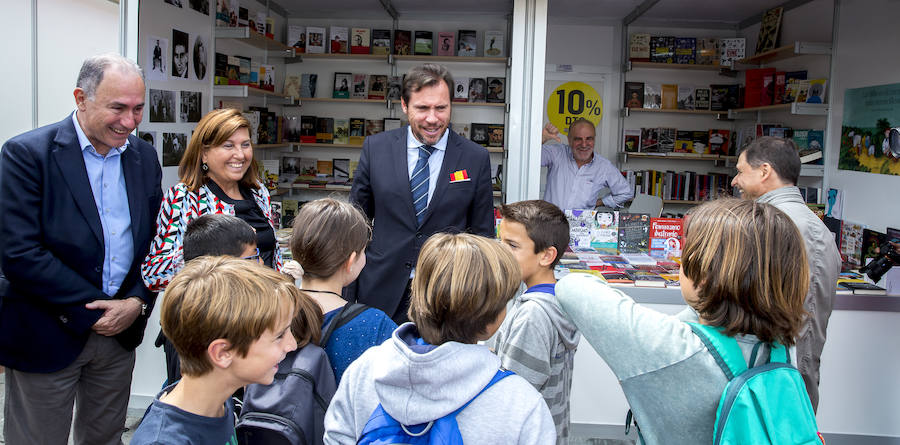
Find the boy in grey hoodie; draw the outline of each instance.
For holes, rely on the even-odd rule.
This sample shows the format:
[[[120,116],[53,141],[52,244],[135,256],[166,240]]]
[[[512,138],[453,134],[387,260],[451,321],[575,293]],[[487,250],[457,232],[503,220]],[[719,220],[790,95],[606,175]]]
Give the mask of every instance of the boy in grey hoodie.
[[[425,243],[420,253],[411,287],[409,317],[412,321],[397,328],[389,340],[368,350],[347,368],[325,417],[325,444],[356,444],[377,406],[381,404],[385,412],[402,424],[409,426],[430,422],[450,414],[472,400],[456,417],[463,441],[468,444],[552,444],[556,435],[550,412],[538,392],[521,377],[514,375],[504,378],[480,394],[501,367],[500,360],[486,347],[475,343],[489,338],[503,321],[506,305],[516,292],[520,272],[511,253],[493,240],[469,234],[435,234]]]
[[[501,206],[500,240],[512,250],[521,270],[521,278],[527,287],[526,291],[517,297],[509,314],[490,343],[504,367],[523,377],[541,393],[551,412],[557,431],[557,444],[567,444],[569,421],[569,399],[571,387],[574,357],[580,336],[575,325],[561,308],[556,298],[554,268],[569,242],[569,225],[564,213],[553,204],[540,200],[518,202]]]

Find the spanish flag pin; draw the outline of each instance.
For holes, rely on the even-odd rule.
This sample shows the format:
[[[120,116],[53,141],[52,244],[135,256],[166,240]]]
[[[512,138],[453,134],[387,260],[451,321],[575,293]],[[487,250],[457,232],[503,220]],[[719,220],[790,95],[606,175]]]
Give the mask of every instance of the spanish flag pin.
[[[463,169],[464,170],[459,170],[455,172],[450,175],[450,183],[469,181],[471,181],[467,173],[467,170]]]

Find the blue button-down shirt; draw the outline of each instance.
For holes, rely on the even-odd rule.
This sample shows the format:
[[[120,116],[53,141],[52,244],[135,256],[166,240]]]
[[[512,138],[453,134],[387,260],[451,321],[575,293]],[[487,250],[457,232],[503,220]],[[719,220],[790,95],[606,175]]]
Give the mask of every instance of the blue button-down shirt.
[[[611,208],[621,208],[624,203],[633,198],[634,192],[619,170],[611,162],[595,153],[591,160],[579,168],[568,145],[556,143],[542,145],[541,166],[547,166],[548,170],[544,200],[552,203],[561,209],[594,209],[599,192],[606,187],[610,190],[610,194],[602,198],[604,205]]]
[[[437,143],[433,146],[435,149],[430,156],[428,160],[429,174],[428,203],[430,204],[441,169],[444,155],[448,141],[449,129],[447,129]],[[419,149],[424,143],[417,140],[408,125],[407,148],[408,175],[411,179],[415,166],[419,158]]]
[[[121,165],[122,154],[128,148],[128,143],[120,147],[113,148],[106,156],[102,156],[96,151],[80,126],[74,112],[72,118],[80,145],[93,196],[101,221],[104,240],[104,260],[102,276],[103,292],[111,296],[118,291],[131,266],[134,250],[132,235],[132,225],[125,181]]]

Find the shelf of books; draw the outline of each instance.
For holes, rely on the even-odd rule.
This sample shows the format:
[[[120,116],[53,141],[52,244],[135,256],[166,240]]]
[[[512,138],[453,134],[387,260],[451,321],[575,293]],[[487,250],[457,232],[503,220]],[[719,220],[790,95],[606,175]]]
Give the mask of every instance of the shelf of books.
[[[241,98],[254,97],[264,97],[279,98],[289,103],[293,103],[294,99],[290,96],[287,96],[280,92],[267,90],[247,85],[214,85],[213,90],[213,95],[217,97],[237,97]]]
[[[387,105],[390,102],[386,99],[373,99],[351,98],[338,98],[316,97],[312,97],[308,98],[301,98],[298,105],[302,105],[303,102],[320,102],[343,103],[364,103]]]
[[[710,115],[714,116],[717,115],[725,115],[726,111],[708,110],[680,109],[647,108],[626,108],[623,109],[626,117],[633,113],[662,113],[685,114]]]
[[[718,64],[700,64],[692,63],[690,64],[676,63],[652,62],[630,61],[626,65],[626,71],[638,69],[669,69],[686,70],[709,71],[717,71],[730,70],[730,67],[718,65]]]
[[[266,149],[283,148],[287,148],[292,146],[292,144],[290,143],[264,143],[262,144],[257,144],[253,145],[254,150],[255,149]]]
[[[829,111],[829,104],[792,102],[771,105],[767,105],[745,108],[732,109],[728,111],[729,118],[734,118],[735,114],[754,112],[788,112],[794,115],[826,116]]]
[[[803,55],[830,55],[832,51],[832,44],[824,42],[807,42],[797,41],[790,45],[787,45],[757,54],[753,56],[741,59],[736,62],[737,68],[742,68],[738,65],[758,65],[769,64],[777,61],[784,60]]]
[[[716,154],[704,154],[677,152],[644,153],[638,152],[620,152],[624,157],[623,162],[627,162],[627,157],[675,160],[698,161],[716,161],[735,162],[738,157]]]
[[[505,57],[489,57],[467,56],[448,56],[426,55],[394,55],[395,59],[398,61],[418,61],[425,62],[448,63],[453,63],[457,62],[466,63],[479,63],[502,64],[507,64],[509,59]]]
[[[294,48],[283,43],[268,37],[248,27],[228,27],[220,26],[215,28],[215,37],[225,39],[235,39],[260,49],[271,51],[270,56],[287,57],[294,57],[295,53]]]
[[[293,59],[286,62],[291,63],[303,62],[304,59],[347,60],[355,60],[380,61],[389,62],[389,56],[385,54],[363,54],[341,53],[303,53],[298,55]]]

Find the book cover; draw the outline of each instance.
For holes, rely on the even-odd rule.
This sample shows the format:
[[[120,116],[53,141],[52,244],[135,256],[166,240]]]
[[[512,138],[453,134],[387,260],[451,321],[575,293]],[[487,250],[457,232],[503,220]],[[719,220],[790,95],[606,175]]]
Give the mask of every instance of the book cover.
[[[361,74],[355,73],[352,75],[352,79],[351,92],[350,97],[356,99],[366,99],[368,92],[368,76],[365,74]]]
[[[334,119],[332,118],[318,117],[316,121],[316,143],[332,144],[334,135]]]
[[[301,116],[301,120],[300,143],[316,143],[316,128],[317,116],[305,116]]]
[[[658,152],[659,150],[658,142],[659,132],[659,128],[641,128],[641,152]]]
[[[681,257],[683,226],[683,220],[680,218],[651,218],[650,222],[649,255],[655,257],[669,259]]]
[[[774,49],[778,46],[780,27],[784,8],[780,6],[766,11],[761,20],[755,54],[759,54]]]
[[[618,252],[618,211],[592,211],[588,213],[593,215],[593,223],[590,227],[589,236],[589,246],[600,254],[605,254],[616,255]]]
[[[634,33],[630,35],[629,54],[629,60],[639,62],[650,62],[650,50],[651,52],[650,44],[651,36],[647,33]]]
[[[349,53],[349,31],[348,27],[336,26],[330,26],[330,53],[337,54],[345,54]]]
[[[786,72],[780,71],[776,71],[774,79],[773,104],[780,104],[785,103],[784,98],[786,83]]]
[[[333,172],[333,164],[331,160],[317,160],[317,172],[318,172],[317,176],[321,175],[328,176],[332,176]]]
[[[625,82],[624,102],[624,106],[628,108],[643,108],[644,102],[644,82]]]
[[[708,131],[692,131],[692,143],[693,153],[698,154],[710,154],[709,143],[709,135]]]
[[[349,139],[348,143],[351,145],[360,146],[363,144],[365,136],[365,119],[361,118],[349,118]]]
[[[695,38],[679,37],[675,39],[675,54],[674,61],[678,64],[696,64],[696,59],[697,39]]]
[[[251,28],[256,30],[259,34],[266,35],[266,28],[267,16],[264,11],[256,11],[254,20],[248,20],[248,24]],[[238,3],[238,0],[231,0],[234,6],[236,6],[231,9],[234,10]],[[235,26],[236,16],[233,16],[231,26]]]
[[[412,33],[408,30],[394,30],[394,55],[407,55],[411,54]]]
[[[795,98],[794,102],[804,103],[808,98],[810,84],[810,80],[797,80],[794,84],[793,90],[793,94]]]
[[[699,110],[710,110],[710,88],[697,88],[694,92],[694,109]]]
[[[806,103],[820,104],[825,102],[825,93],[826,89],[827,79],[813,79],[809,80],[808,95],[807,93]]]
[[[473,30],[458,30],[458,45],[457,56],[467,56],[472,57],[477,56],[477,33]]]
[[[711,94],[710,109],[714,111],[726,111],[732,108],[737,108],[736,103],[738,100],[730,95],[738,92],[740,88],[731,88],[734,87],[739,87],[739,85],[710,85]]]
[[[636,270],[627,272],[633,279],[635,287],[647,287],[662,288],[666,287],[666,279],[655,273]]]
[[[230,26],[230,17],[229,4],[228,0],[217,0],[215,19],[216,18],[215,26],[224,27]]]
[[[675,128],[659,128],[659,152],[670,152],[674,151],[675,144],[676,130]]]
[[[372,54],[383,55],[390,54],[392,46],[391,45],[391,30],[385,29],[372,29]]]
[[[349,143],[349,119],[345,118],[334,118],[334,132],[333,143],[345,145]]]
[[[641,145],[641,129],[623,129],[623,152],[639,152]]]
[[[776,68],[760,68],[756,69],[750,69],[745,72],[745,82],[744,101],[745,107],[755,107],[766,104],[763,103],[764,89],[764,77],[774,75]]]
[[[388,87],[386,98],[390,100],[400,101],[402,97],[401,98],[402,84],[402,80],[401,76],[389,76]]]
[[[487,77],[486,81],[487,83],[486,103],[505,103],[505,84],[506,80],[505,77]]]
[[[677,90],[677,108],[685,110],[694,110],[694,88],[691,86],[686,86],[678,85]]]
[[[238,59],[239,67],[239,83],[245,85],[250,83],[251,62],[250,58],[242,56],[234,56]]]
[[[815,150],[824,150],[824,130],[809,130],[808,135],[808,148]]]
[[[295,25],[289,25],[288,28],[287,41],[287,45],[295,47],[295,53],[305,53],[306,49],[306,41],[307,35],[305,26]]]
[[[282,216],[283,214],[282,201],[270,201],[270,207],[272,216],[273,228],[276,230],[280,230],[282,227]]]
[[[299,207],[299,201],[292,199],[284,199],[281,201],[282,209],[282,222],[281,220],[282,227],[292,227],[294,219],[298,211]]]
[[[473,78],[475,77],[469,79],[468,92],[468,102],[486,102],[486,83],[485,78]]]
[[[312,98],[316,97],[317,74],[313,73],[305,73],[301,75],[301,81],[300,98]]]
[[[863,244],[863,225],[844,220],[842,224],[840,237],[841,243],[839,251],[842,257],[843,261],[847,263],[855,268],[863,265],[861,259]]]
[[[775,72],[764,74],[762,83],[762,87],[760,101],[760,105],[763,106],[771,105],[774,103],[775,85]],[[746,107],[746,104],[743,106]]]
[[[452,100],[454,102],[467,102],[469,96],[468,92],[469,84],[469,78],[465,77],[454,77],[454,90]]]
[[[260,63],[256,60],[251,59],[251,63],[250,68],[248,85],[255,87],[259,87],[260,81],[261,80],[260,75]]]
[[[384,123],[382,119],[378,119],[374,120],[366,120],[366,136],[374,135],[380,133],[384,131]]]
[[[745,56],[746,38],[724,38],[718,40],[719,50],[718,48],[720,65],[728,67],[733,66],[734,61],[743,59]]]
[[[285,142],[301,142],[300,136],[301,134],[301,118],[298,116],[283,116],[282,135],[282,140]]]
[[[455,56],[455,32],[438,32],[437,51],[437,56]]]
[[[650,61],[657,63],[673,63],[674,61],[675,38],[668,36],[652,36],[650,40]]]
[[[489,30],[484,32],[484,57],[505,57],[505,35],[503,31],[497,30]]]
[[[333,98],[346,99],[350,97],[350,86],[353,80],[353,74],[344,72],[335,72],[334,77]]]
[[[256,144],[260,143],[258,136],[258,132],[261,120],[259,111],[249,111],[241,113],[249,122],[251,126],[248,128],[250,135],[252,144]]]
[[[469,124],[461,123],[451,123],[451,127],[452,131],[456,132],[459,136],[465,139],[470,139],[470,128]]]
[[[693,131],[687,130],[677,130],[676,132],[674,153],[693,153]]]
[[[334,182],[339,183],[344,183],[349,182],[350,176],[350,160],[343,158],[334,158],[332,163]]]
[[[624,213],[620,212],[618,224],[618,250],[620,254],[625,253],[647,253],[649,249],[650,216],[646,214],[628,213]]]
[[[259,68],[259,88],[269,91],[274,91],[275,73],[275,66],[267,64],[261,64]]]
[[[796,91],[798,87],[798,81],[807,79],[807,71],[805,70],[797,71],[785,72],[785,91],[782,99],[782,103],[791,103],[796,101]]]
[[[264,19],[265,25],[265,31],[264,33],[267,38],[274,40],[274,29],[275,25],[274,21],[274,17],[266,16],[265,21]]]
[[[351,28],[351,44],[350,48],[351,54],[370,54],[370,28]]]
[[[285,96],[289,96],[295,99],[300,98],[301,76],[299,75],[285,75],[284,83],[282,91]]]
[[[471,123],[471,140],[477,144],[484,146],[488,146],[489,142],[489,124],[475,123]]]
[[[240,27],[249,27],[249,10],[244,7],[238,7],[237,25]]]
[[[401,120],[397,118],[384,118],[383,121],[383,125],[384,131],[388,131],[401,128]]]
[[[592,210],[570,209],[565,209],[564,212],[569,223],[570,241],[571,248],[585,248],[590,249],[591,239],[591,232],[594,226],[594,216],[595,212]]]
[[[433,32],[429,31],[415,31],[414,52],[415,55],[433,55]]]
[[[717,39],[713,38],[698,38],[697,41],[696,64],[711,65],[717,64],[720,62],[717,51]]]
[[[644,95],[643,108],[648,109],[657,109],[661,108],[662,100],[661,93],[661,85],[647,82],[648,83],[644,83]]]
[[[493,147],[504,147],[504,124],[488,124],[488,135],[489,137],[488,146]]]
[[[368,99],[385,99],[386,95],[387,83],[388,75],[376,75],[374,74],[369,76],[369,82]]]
[[[792,139],[798,150],[801,151],[809,149],[809,143],[808,134],[810,130],[804,129],[795,129],[793,132]]]
[[[852,290],[854,295],[887,295],[886,289],[885,289],[873,284],[865,282],[844,282],[839,284],[839,287],[841,287]]]
[[[215,53],[214,78],[214,85],[228,85],[228,56],[219,52]]]
[[[730,130],[724,129],[709,129],[709,152],[712,154],[717,154],[725,156],[729,155]]]
[[[349,180],[352,181],[353,179],[358,166],[358,161],[351,160],[350,162],[349,169],[349,173],[350,177]]]
[[[307,26],[306,53],[317,54],[325,53],[325,27],[319,27]]]

